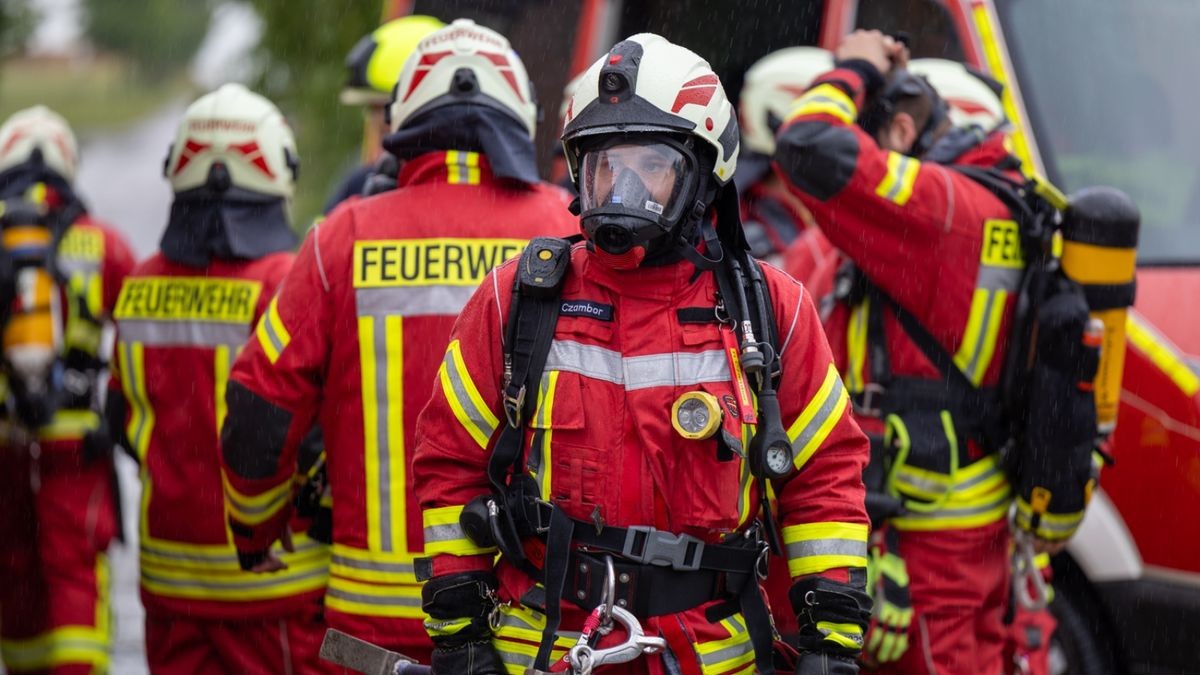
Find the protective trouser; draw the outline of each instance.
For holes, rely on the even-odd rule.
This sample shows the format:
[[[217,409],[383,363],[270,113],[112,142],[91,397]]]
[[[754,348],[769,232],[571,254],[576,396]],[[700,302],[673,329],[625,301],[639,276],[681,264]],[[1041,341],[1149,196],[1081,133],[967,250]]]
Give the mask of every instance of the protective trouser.
[[[243,673],[247,675],[310,675],[337,672],[337,668],[319,659],[319,649],[326,627],[320,615],[320,608],[314,603],[313,609],[291,617],[242,621],[199,620],[173,615],[146,615],[145,636],[149,669],[154,675],[222,675],[228,673]]]
[[[85,462],[79,442],[42,442],[35,459],[29,447],[7,446],[0,448],[0,544],[0,655],[4,668],[13,673],[51,673],[67,675],[105,671],[108,666],[111,629],[109,603],[109,577],[106,551],[117,529],[111,467],[107,459]]]
[[[1010,548],[1007,522],[1001,521],[981,527],[934,531],[901,531],[900,551],[908,566],[914,616],[910,629],[908,650],[898,662],[882,668],[877,672],[903,674],[971,675],[1002,672],[1006,632],[1003,620],[1009,594],[1010,572]]]

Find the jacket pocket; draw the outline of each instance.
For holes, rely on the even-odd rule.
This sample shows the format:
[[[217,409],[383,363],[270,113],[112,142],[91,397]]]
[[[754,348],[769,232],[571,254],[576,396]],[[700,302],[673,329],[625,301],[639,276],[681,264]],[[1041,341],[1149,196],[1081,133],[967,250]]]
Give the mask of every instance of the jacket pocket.
[[[888,491],[895,496],[904,498],[907,508],[917,511],[927,511],[939,509],[950,499],[954,491],[954,484],[965,454],[966,440],[957,429],[950,413],[944,410],[920,410],[887,415],[884,442],[890,465],[887,476]]]
[[[741,412],[737,406],[731,382],[701,383],[697,389],[716,398],[721,421],[714,435],[705,439],[686,439],[674,433],[674,472],[679,488],[671,492],[669,502],[673,520],[698,529],[697,536],[714,532],[726,533],[736,530],[746,514],[749,501],[749,470],[746,462]]]

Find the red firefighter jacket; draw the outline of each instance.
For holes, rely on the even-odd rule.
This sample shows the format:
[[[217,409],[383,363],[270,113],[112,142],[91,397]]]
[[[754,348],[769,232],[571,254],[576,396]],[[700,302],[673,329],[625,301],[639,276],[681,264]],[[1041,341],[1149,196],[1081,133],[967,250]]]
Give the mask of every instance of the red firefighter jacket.
[[[142,488],[139,538],[142,600],[149,612],[219,619],[272,617],[297,612],[325,589],[328,560],[328,548],[301,536],[296,539],[296,553],[281,554],[289,569],[264,576],[241,571],[224,516],[222,481],[218,456],[220,426],[226,413],[224,397],[232,362],[290,266],[291,253],[275,253],[253,261],[214,261],[204,269],[177,264],[158,254],[140,264],[125,282],[115,312],[119,330],[111,395],[125,396],[128,411],[125,432],[131,451],[139,459]]]
[[[540,235],[563,236],[578,231],[564,192],[546,185],[523,186],[494,179],[485,158],[474,152],[437,152],[419,156],[403,165],[396,190],[343,204],[309,234],[286,281],[244,352],[236,361],[232,377],[252,403],[239,405],[232,389],[223,450],[228,511],[241,551],[260,551],[277,538],[288,511],[292,467],[299,441],[315,420],[324,431],[332,499],[334,543],[326,608],[333,613],[363,617],[373,635],[398,648],[426,641],[412,560],[424,552],[421,516],[412,493],[411,463],[416,417],[429,398],[452,325],[468,297],[491,268],[519,252],[530,238]],[[262,430],[258,436],[237,432],[243,425]],[[244,466],[266,462],[267,469],[257,472]]]
[[[745,448],[754,429],[743,423],[747,398],[738,366],[731,364],[732,335],[717,322],[683,322],[678,310],[715,307],[717,286],[710,273],[693,280],[694,267],[688,262],[625,273],[611,271],[581,245],[574,248],[555,332],[527,436],[527,466],[545,498],[576,519],[620,527],[647,526],[712,542],[749,526],[760,502],[746,462],[736,453],[719,453],[717,439],[687,440],[672,427],[672,404],[686,392],[708,392],[721,402],[723,431]],[[801,286],[776,269],[764,266],[779,331],[783,371],[778,393],[785,428],[794,444],[797,470],[774,485],[791,576],[822,574],[846,583],[849,569],[864,567],[868,532],[861,473],[867,458],[867,441],[850,416],[848,401],[810,299]],[[503,338],[516,268],[509,263],[488,277],[465,307],[438,372],[438,385],[418,424],[414,476],[435,575],[493,567],[494,549],[482,549],[468,539],[458,520],[465,504],[490,490],[486,466],[502,424]],[[691,609],[677,621],[660,616],[647,625],[670,636],[684,626],[688,638],[672,647],[695,652],[707,672],[734,672],[754,662],[743,621],[711,623]],[[532,663],[541,632],[529,610],[503,606],[496,643],[508,665]],[[502,558],[497,567],[502,601],[520,599],[534,581]],[[577,630],[585,617],[576,606],[563,603],[563,630]],[[534,564],[542,566],[542,542],[527,543]]]
[[[826,237],[885,293],[919,320],[975,386],[990,387],[998,381],[1023,264],[1017,224],[1006,206],[980,184],[953,169],[882,149],[855,122],[865,94],[859,73],[841,67],[820,77],[801,99],[777,138],[776,167],[811,211]],[[956,471],[945,473],[901,461],[894,484],[902,496],[937,504],[931,512],[913,514],[893,521],[901,529],[938,529],[980,526],[1005,517],[1011,493],[995,454],[985,457],[975,442],[957,438],[948,426],[941,441],[963,457]],[[840,302],[824,324],[846,385],[864,413],[873,408],[868,341],[870,314],[881,310],[866,298],[851,306]],[[886,308],[883,323],[890,368],[896,377],[940,379],[939,373]],[[991,168],[1007,155],[1002,136],[996,133],[958,159],[955,163]],[[898,444],[908,442],[905,420],[890,418]],[[912,439],[914,457],[924,440]],[[879,429],[878,421],[863,428]]]

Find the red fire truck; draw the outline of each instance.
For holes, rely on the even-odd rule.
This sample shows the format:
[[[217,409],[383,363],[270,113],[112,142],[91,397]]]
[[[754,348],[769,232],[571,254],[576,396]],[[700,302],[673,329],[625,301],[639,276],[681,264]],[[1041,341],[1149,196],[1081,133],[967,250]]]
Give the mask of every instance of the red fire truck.
[[[952,58],[983,70],[1006,85],[1005,109],[1015,126],[1015,151],[1031,166],[1069,193],[1092,184],[1114,185],[1132,196],[1143,213],[1136,306],[1127,323],[1128,347],[1118,423],[1112,443],[1116,466],[1106,470],[1084,525],[1066,553],[1055,560],[1056,598],[1052,607],[1060,622],[1053,660],[1056,671],[1071,673],[1179,673],[1200,671],[1200,647],[1193,634],[1200,623],[1200,125],[1192,121],[1200,105],[1195,69],[1200,66],[1200,4],[1190,0],[747,0],[407,0],[389,0],[388,14],[429,13],[447,20],[465,15],[505,33],[529,66],[545,111],[557,111],[563,85],[619,38],[642,31],[657,32],[700,53],[712,63],[735,99],[747,68],[766,53],[796,44],[833,48],[841,36],[858,27],[909,34],[914,57]],[[539,147],[548,165],[558,131],[549,114],[539,133]]]

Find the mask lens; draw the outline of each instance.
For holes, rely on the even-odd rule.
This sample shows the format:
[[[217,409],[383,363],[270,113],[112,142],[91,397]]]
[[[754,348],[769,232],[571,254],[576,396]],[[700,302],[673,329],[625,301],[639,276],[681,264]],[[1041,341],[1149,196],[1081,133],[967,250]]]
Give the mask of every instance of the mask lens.
[[[615,206],[630,213],[653,221],[674,222],[682,210],[686,196],[682,194],[689,178],[690,168],[685,156],[672,146],[660,142],[640,143],[630,142],[617,144],[585,153],[581,164],[582,170],[580,185],[581,208],[584,213],[597,208]]]

